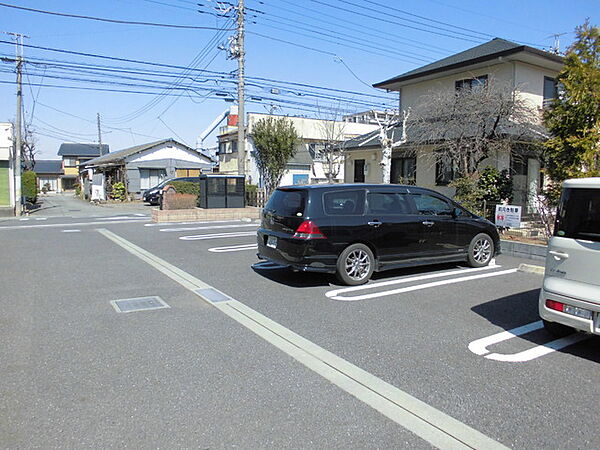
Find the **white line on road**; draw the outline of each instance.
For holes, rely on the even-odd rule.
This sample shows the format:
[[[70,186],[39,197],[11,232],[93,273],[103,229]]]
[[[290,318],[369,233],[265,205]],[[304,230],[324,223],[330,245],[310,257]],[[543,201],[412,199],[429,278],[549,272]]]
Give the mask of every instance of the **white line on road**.
[[[365,300],[403,293],[415,291],[423,289],[469,281],[485,278],[506,275],[517,272],[519,270],[515,268],[496,272],[473,275],[455,278],[411,286],[385,291],[353,296],[346,296],[337,294],[333,291],[326,293],[326,296],[332,299],[342,301],[354,301]]]
[[[44,217],[41,218],[35,218],[36,221],[45,221],[48,219]]]
[[[214,229],[224,229],[235,228],[252,227],[257,228],[259,224],[241,224],[237,225],[219,225],[215,226],[197,227],[176,228],[162,229],[158,231],[165,232],[178,232],[203,230]]]
[[[62,230],[63,233],[72,233],[81,232],[81,230],[77,229],[69,229],[67,230]]]
[[[488,347],[508,340],[543,328],[543,321],[537,321],[525,325],[472,341],[468,346],[469,350],[478,355],[483,356],[488,359],[504,362],[527,362],[556,351],[568,346],[590,338],[591,337],[582,333],[577,333],[536,346],[530,349],[513,354],[509,354],[489,353]]]
[[[131,219],[119,221],[103,221],[89,222],[67,223],[40,224],[34,225],[27,225],[5,226],[0,226],[0,231],[5,230],[25,229],[38,228],[49,228],[64,227],[79,226],[100,225],[131,223],[142,223],[150,219],[139,219]]]
[[[422,275],[412,276],[380,282],[372,282],[367,284],[333,290],[326,293],[327,298],[350,292],[354,292],[362,290],[366,290],[399,284],[403,284],[413,282],[459,274],[469,273],[499,268],[502,266],[491,265],[479,268],[463,268],[455,270],[431,273]]]
[[[288,329],[176,267],[130,242],[107,230],[98,230],[101,234],[180,284],[200,296],[222,312],[237,322],[324,378],[411,432],[438,448],[493,449],[506,447],[487,436],[354,365]],[[211,292],[220,299],[212,301],[207,297],[202,295],[200,291]]]
[[[248,250],[253,250],[258,248],[257,244],[244,244],[240,245],[230,246],[210,248],[207,250],[210,252],[217,253],[234,252]]]
[[[185,222],[165,222],[145,224],[144,227],[152,227],[171,226],[194,225],[199,224],[222,223],[242,222],[238,219],[230,219],[232,220],[214,221],[207,221]]]
[[[250,231],[248,232],[244,232],[222,233],[218,233],[198,235],[184,236],[178,238],[181,240],[200,240],[215,239],[226,238],[239,237],[252,236],[256,236],[256,231]]]

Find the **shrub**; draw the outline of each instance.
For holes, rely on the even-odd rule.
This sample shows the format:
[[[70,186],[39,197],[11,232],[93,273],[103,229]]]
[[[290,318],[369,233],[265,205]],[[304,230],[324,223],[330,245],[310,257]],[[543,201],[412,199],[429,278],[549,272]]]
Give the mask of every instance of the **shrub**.
[[[111,199],[122,201],[126,200],[127,195],[126,188],[123,182],[117,182],[112,185]]]
[[[170,185],[174,187],[177,193],[182,194],[190,194],[194,195],[198,197],[200,193],[200,184],[195,182],[185,181],[173,181]]]
[[[489,204],[498,204],[505,200],[509,203],[512,202],[513,196],[513,181],[507,170],[505,169],[500,172],[498,169],[491,167],[486,167],[482,171],[478,181],[478,186],[482,192],[482,200],[485,200]]]
[[[81,196],[81,193],[82,189],[81,184],[77,182],[74,186],[76,196]]]
[[[36,203],[37,199],[37,176],[35,172],[31,171],[24,171],[21,178],[21,188],[22,194],[26,199],[26,201],[32,203]]]
[[[482,196],[482,192],[478,185],[478,180],[472,176],[468,176],[464,177],[458,178],[450,182],[450,186],[456,188],[456,193],[453,199],[472,212],[479,215],[483,213],[481,200]]]
[[[193,209],[196,208],[197,199],[197,195],[191,194],[184,194],[177,193],[170,195],[163,197],[163,210]]]

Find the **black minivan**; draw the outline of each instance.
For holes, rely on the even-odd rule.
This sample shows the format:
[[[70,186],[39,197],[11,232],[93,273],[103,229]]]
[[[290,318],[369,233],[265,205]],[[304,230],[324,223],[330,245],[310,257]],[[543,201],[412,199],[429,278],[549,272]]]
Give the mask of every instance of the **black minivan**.
[[[296,270],[331,273],[336,273],[341,282],[350,285],[363,284],[369,280],[373,272],[403,267],[436,263],[465,261],[473,267],[485,267],[500,250],[499,234],[494,224],[472,213],[448,198],[432,190],[413,186],[357,184],[315,185],[280,187],[274,191],[263,210],[262,223],[257,233],[258,257]]]

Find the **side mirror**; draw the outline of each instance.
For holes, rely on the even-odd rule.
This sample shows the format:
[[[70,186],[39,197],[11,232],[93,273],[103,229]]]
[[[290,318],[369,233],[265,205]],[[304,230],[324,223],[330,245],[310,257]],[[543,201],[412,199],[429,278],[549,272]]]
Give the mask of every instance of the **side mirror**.
[[[461,216],[462,216],[462,210],[459,208],[454,208],[452,214],[453,218],[455,218],[455,219]]]

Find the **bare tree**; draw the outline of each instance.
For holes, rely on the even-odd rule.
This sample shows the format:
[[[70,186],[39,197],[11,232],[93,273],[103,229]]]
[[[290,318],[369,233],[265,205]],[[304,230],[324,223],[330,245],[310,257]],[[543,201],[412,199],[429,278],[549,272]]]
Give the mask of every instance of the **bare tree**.
[[[547,134],[541,124],[541,116],[539,110],[519,93],[519,88],[490,78],[454,91],[440,90],[423,97],[409,125],[410,131],[409,139],[411,144],[429,146],[438,157],[446,157],[456,165],[459,176],[469,176],[477,173],[479,163],[498,152],[510,150],[519,144],[527,144],[547,138]]]
[[[380,163],[382,170],[382,177],[381,182],[387,184],[391,183],[391,166],[392,152],[393,148],[398,147],[407,142],[407,125],[410,114],[410,110],[402,112],[402,120],[400,120],[398,114],[394,112],[390,112],[386,111],[385,116],[381,119],[376,112],[374,115],[379,127],[378,139],[382,149],[382,157]],[[399,138],[395,138],[395,131],[400,128],[401,134]]]
[[[319,108],[318,117],[320,120],[319,126],[321,138],[319,142],[314,144],[314,151],[310,151],[314,162],[320,162],[322,167],[323,172],[328,183],[332,183],[337,179],[341,172],[345,156],[345,149],[344,142],[346,138],[346,124],[343,120],[343,114],[346,110],[339,103],[336,107],[324,111]],[[312,171],[314,176],[317,176],[315,164],[313,162]]]
[[[22,130],[21,151],[21,159],[22,163],[25,163],[28,168],[32,168],[35,164],[35,157],[38,153],[36,147],[37,140],[30,124],[24,123],[24,129]],[[10,122],[13,126],[13,133],[16,133],[15,123],[12,119]],[[13,142],[17,141],[13,135]]]

